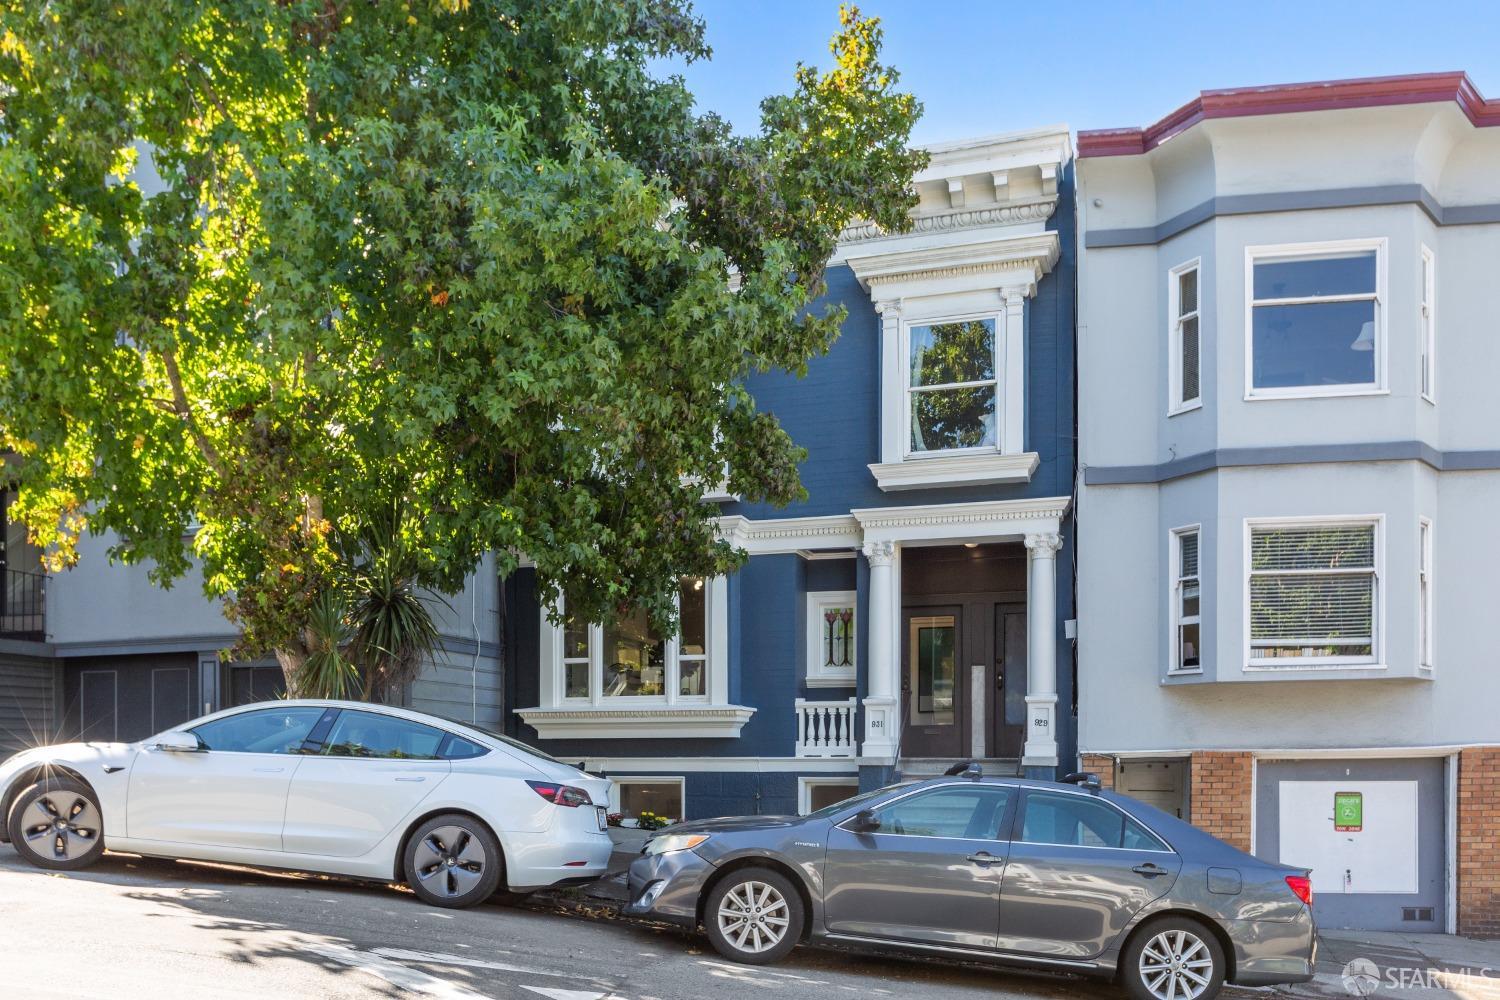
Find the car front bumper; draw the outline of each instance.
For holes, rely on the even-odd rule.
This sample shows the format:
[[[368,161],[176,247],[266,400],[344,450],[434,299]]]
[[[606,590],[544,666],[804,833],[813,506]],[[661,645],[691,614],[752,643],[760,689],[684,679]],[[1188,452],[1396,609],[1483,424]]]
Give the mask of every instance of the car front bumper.
[[[652,856],[642,855],[631,864],[628,875],[629,902],[623,909],[625,915],[647,917],[692,927],[698,922],[698,903],[702,889],[713,870],[713,865],[691,850],[682,850]]]

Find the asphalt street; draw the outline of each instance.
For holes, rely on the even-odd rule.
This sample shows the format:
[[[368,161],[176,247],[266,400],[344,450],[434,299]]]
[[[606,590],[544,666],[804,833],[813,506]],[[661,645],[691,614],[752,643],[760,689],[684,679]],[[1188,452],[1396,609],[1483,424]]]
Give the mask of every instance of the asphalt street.
[[[89,869],[74,873],[47,873],[25,865],[8,845],[0,845],[0,969],[7,985],[0,995],[111,1000],[422,997],[464,1000],[477,997],[566,1000],[740,1000],[761,995],[781,1000],[827,1000],[840,996],[886,998],[1121,998],[1109,985],[1067,977],[1037,976],[957,964],[875,957],[836,950],[802,947],[774,968],[747,967],[720,960],[703,937],[621,919],[595,919],[543,905],[486,905],[461,912],[423,906],[404,888],[111,854]]]

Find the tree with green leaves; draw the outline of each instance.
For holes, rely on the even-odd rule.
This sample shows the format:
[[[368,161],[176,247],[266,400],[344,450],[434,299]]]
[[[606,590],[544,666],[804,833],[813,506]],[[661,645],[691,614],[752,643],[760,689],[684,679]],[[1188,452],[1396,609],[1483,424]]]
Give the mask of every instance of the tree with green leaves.
[[[832,69],[798,68],[789,93],[764,100],[759,132],[742,137],[714,115],[697,113],[682,78],[658,73],[659,60],[708,58],[703,26],[685,0],[50,0],[0,0],[0,451],[21,495],[17,509],[57,570],[72,563],[80,531],[111,533],[114,559],[146,563],[165,585],[196,564],[243,634],[239,654],[277,653],[290,678],[330,642],[311,627],[332,614],[329,594],[360,571],[342,545],[399,508],[403,581],[450,593],[489,551],[507,574],[525,553],[544,589],[566,587],[572,613],[607,621],[632,604],[669,626],[677,578],[732,569],[737,557],[717,536],[703,486],[723,482],[750,500],[786,503],[800,496],[798,448],[744,388],[749,372],[803,369],[836,336],[843,312],[812,307],[840,229],[857,218],[903,229],[922,155],[906,145],[920,108],[880,58],[880,25],[847,7],[832,43]]]

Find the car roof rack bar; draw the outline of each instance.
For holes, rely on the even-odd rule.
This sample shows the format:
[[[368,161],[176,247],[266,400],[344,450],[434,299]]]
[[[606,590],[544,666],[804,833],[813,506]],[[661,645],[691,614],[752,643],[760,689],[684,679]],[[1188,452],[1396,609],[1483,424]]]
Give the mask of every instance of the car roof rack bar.
[[[1096,795],[1101,789],[1101,780],[1095,772],[1074,772],[1065,775],[1060,779],[1061,783],[1080,785]]]
[[[978,761],[969,760],[952,765],[944,772],[944,776],[961,776],[971,780],[979,780],[983,775],[982,768]]]

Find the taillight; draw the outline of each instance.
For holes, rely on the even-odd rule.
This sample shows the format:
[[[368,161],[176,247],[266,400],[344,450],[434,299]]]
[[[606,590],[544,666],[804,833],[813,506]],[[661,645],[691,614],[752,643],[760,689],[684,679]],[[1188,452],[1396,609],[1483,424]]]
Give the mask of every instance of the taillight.
[[[555,805],[567,807],[592,806],[592,800],[588,792],[579,788],[553,783],[528,780],[526,783],[540,796]]]
[[[1310,877],[1302,875],[1290,875],[1285,877],[1285,881],[1295,896],[1305,904],[1311,907],[1313,900],[1313,892]]]

